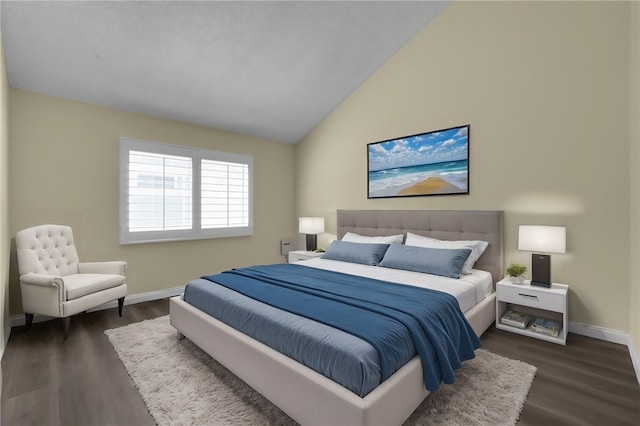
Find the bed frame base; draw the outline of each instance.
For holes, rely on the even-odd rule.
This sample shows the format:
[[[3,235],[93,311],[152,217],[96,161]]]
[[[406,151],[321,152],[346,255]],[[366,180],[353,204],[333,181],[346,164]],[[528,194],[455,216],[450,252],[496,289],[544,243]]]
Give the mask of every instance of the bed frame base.
[[[419,358],[415,357],[388,379],[366,396],[362,398],[320,374],[223,323],[183,301],[179,295],[170,299],[170,324],[178,330],[178,337],[185,336],[249,385],[268,399],[301,425],[400,425],[408,418],[429,393],[424,386],[422,368]],[[465,314],[478,335],[482,334],[495,320],[495,292]]]

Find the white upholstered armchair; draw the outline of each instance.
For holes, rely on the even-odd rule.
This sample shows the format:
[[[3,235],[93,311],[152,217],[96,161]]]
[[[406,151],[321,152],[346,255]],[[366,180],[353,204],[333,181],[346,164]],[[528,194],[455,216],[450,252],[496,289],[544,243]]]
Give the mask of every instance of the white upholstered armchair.
[[[127,290],[125,274],[126,262],[121,261],[80,263],[74,243],[72,230],[69,226],[55,225],[40,225],[20,231],[16,234],[16,244],[23,309],[25,314],[27,330],[31,326],[34,314],[63,318],[64,336],[66,341],[71,316],[111,301],[118,299],[119,316],[122,316],[122,310]]]

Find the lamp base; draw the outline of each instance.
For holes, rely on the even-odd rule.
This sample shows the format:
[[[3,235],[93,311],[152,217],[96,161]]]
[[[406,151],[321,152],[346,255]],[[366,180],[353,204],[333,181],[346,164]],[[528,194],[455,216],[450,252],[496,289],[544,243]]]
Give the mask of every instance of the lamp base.
[[[536,281],[531,281],[530,284],[532,286],[537,286],[546,288],[550,288],[551,287],[551,283],[540,282]]]
[[[315,251],[317,248],[317,235],[315,234],[306,234],[306,250],[309,251]]]
[[[532,274],[531,285],[532,285],[550,288],[551,280],[550,274],[551,272],[550,261],[550,256],[543,254],[532,254]]]

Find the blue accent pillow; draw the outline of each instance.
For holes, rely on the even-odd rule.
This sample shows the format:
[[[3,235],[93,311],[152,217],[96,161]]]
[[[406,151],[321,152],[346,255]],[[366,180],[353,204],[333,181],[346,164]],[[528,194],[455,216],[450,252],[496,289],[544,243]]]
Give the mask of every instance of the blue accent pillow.
[[[378,266],[413,271],[454,278],[458,279],[465,262],[473,250],[467,248],[453,249],[441,249],[410,246],[398,244],[392,244],[386,252],[383,259]]]
[[[323,259],[336,260],[353,263],[356,263],[375,266],[380,262],[390,244],[381,244],[357,243],[341,241],[336,240],[332,242],[322,257]]]

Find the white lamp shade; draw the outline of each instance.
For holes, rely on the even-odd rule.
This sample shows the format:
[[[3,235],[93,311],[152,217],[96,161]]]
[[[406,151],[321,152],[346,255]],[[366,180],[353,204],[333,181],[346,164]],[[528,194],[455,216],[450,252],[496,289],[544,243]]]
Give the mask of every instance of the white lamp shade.
[[[566,253],[566,228],[562,226],[546,226],[524,225],[519,225],[518,250],[554,253]]]
[[[323,233],[325,229],[324,217],[299,217],[299,232],[306,234],[314,234]]]

